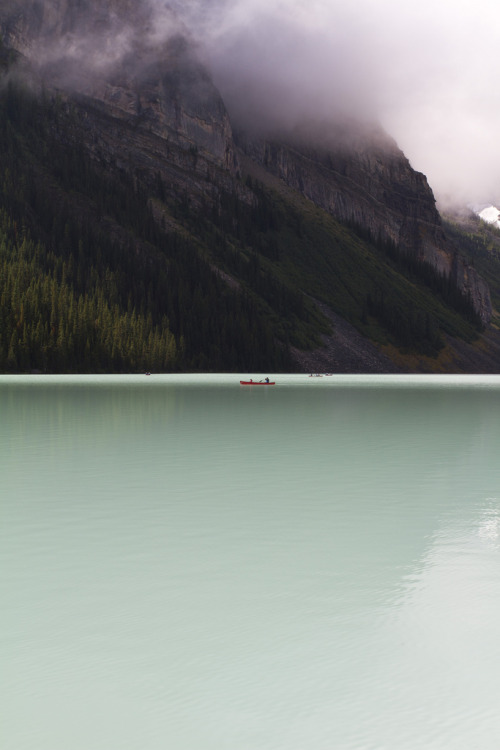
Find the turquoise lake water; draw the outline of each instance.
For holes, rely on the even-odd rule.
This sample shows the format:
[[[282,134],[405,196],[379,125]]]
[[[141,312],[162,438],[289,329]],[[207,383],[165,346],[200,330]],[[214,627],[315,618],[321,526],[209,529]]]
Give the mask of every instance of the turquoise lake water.
[[[278,383],[271,387],[241,387],[238,376],[0,376],[0,599],[1,603],[0,746],[10,750],[498,750],[500,744],[500,376],[338,376],[318,378],[265,373]]]

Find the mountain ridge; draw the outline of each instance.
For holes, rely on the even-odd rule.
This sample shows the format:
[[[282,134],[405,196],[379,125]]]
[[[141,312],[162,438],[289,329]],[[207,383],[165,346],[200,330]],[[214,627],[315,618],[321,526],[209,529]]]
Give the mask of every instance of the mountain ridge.
[[[143,46],[138,59],[127,55],[106,74],[85,79],[80,87],[64,87],[58,73],[44,68],[40,73],[58,105],[73,113],[62,136],[69,150],[81,142],[95,164],[118,177],[129,173],[146,193],[155,220],[166,229],[190,236],[219,278],[228,280],[234,290],[249,284],[262,287],[256,298],[261,314],[274,321],[276,340],[289,347],[298,363],[325,338],[333,314],[352,321],[370,351],[374,345],[380,361],[358,367],[409,368],[389,347],[424,346],[425,336],[432,338],[433,318],[446,336],[471,336],[471,330],[445,314],[414,281],[406,282],[412,262],[420,264],[420,280],[432,269],[437,279],[444,277],[471,306],[483,325],[488,325],[493,313],[488,287],[465,256],[460,255],[444,232],[426,177],[415,172],[391,139],[380,132],[372,145],[353,128],[336,132],[334,144],[326,144],[316,135],[311,146],[298,132],[279,141],[235,134],[223,102],[206,69],[198,62],[185,38],[176,34],[157,51]],[[0,20],[4,45],[24,54],[30,50],[30,41],[18,42],[24,24],[4,21]],[[252,174],[250,162],[291,191],[283,205]],[[333,275],[321,283],[316,276],[324,264],[337,267],[351,263],[339,287]],[[441,345],[430,344],[431,359],[422,359],[420,368],[440,369],[437,354]],[[359,260],[364,255],[380,275],[378,283],[370,283],[370,265],[361,273]],[[407,332],[403,335],[396,320],[403,310]],[[320,236],[328,261],[315,251]],[[294,268],[286,236],[290,246],[297,245],[294,257],[300,266]],[[250,268],[257,257],[260,269],[254,279]],[[311,305],[319,312],[326,304],[332,315],[316,315]],[[303,283],[308,267],[316,267],[307,284]],[[358,266],[361,279],[353,279],[353,264]],[[307,201],[318,210],[311,220]],[[311,221],[322,223],[329,229],[313,228]],[[260,231],[249,225],[258,216]],[[287,313],[280,295],[292,304]],[[75,3],[62,3],[74,12]],[[386,270],[376,265],[390,263]],[[287,341],[292,330],[295,341]],[[322,217],[321,210],[333,218]]]

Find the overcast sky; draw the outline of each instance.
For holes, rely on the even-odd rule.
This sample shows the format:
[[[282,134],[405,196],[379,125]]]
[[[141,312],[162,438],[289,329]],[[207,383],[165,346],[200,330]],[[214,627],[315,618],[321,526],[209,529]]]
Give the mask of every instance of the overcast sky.
[[[289,123],[314,113],[324,118],[341,111],[377,118],[397,141],[417,170],[424,172],[438,197],[450,194],[466,201],[500,200],[500,4],[495,0],[280,0],[180,0],[175,2],[193,33],[203,44],[215,78],[232,113],[273,122],[283,120]],[[149,0],[161,8],[163,0]]]

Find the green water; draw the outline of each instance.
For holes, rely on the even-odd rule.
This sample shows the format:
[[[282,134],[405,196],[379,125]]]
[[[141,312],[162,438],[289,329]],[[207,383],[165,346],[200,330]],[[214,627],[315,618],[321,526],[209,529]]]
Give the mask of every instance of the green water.
[[[238,376],[154,376],[0,377],[0,499],[1,702],[0,745],[7,750],[398,750],[499,750],[500,726],[500,377],[276,376],[276,387],[240,387]]]

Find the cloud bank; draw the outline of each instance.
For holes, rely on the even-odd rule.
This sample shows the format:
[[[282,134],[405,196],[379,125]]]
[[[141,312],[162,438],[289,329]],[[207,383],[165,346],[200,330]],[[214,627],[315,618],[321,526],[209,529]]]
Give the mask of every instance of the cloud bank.
[[[74,63],[67,71],[102,71],[126,57],[139,59],[136,50],[159,47],[171,36],[181,32],[191,37],[209,67],[233,119],[265,127],[289,127],[308,119],[326,120],[344,115],[379,121],[407,155],[414,168],[425,173],[439,200],[455,199],[463,203],[500,202],[500,88],[496,74],[500,68],[500,17],[496,0],[344,0],[43,0],[11,0],[10,5],[43,7],[47,24],[53,23],[58,43],[45,46],[46,61],[55,65],[63,58]],[[57,27],[64,6],[72,23]]]
[[[400,145],[415,168],[425,173],[439,199],[454,198],[461,201],[500,200],[500,88],[497,75],[500,68],[500,14],[495,0],[404,0],[399,3],[388,0],[187,0],[173,4],[185,24],[202,45],[216,81],[233,116],[269,124],[289,124],[313,114],[323,119],[345,113],[379,120]],[[158,18],[165,12],[165,3],[150,0]]]

